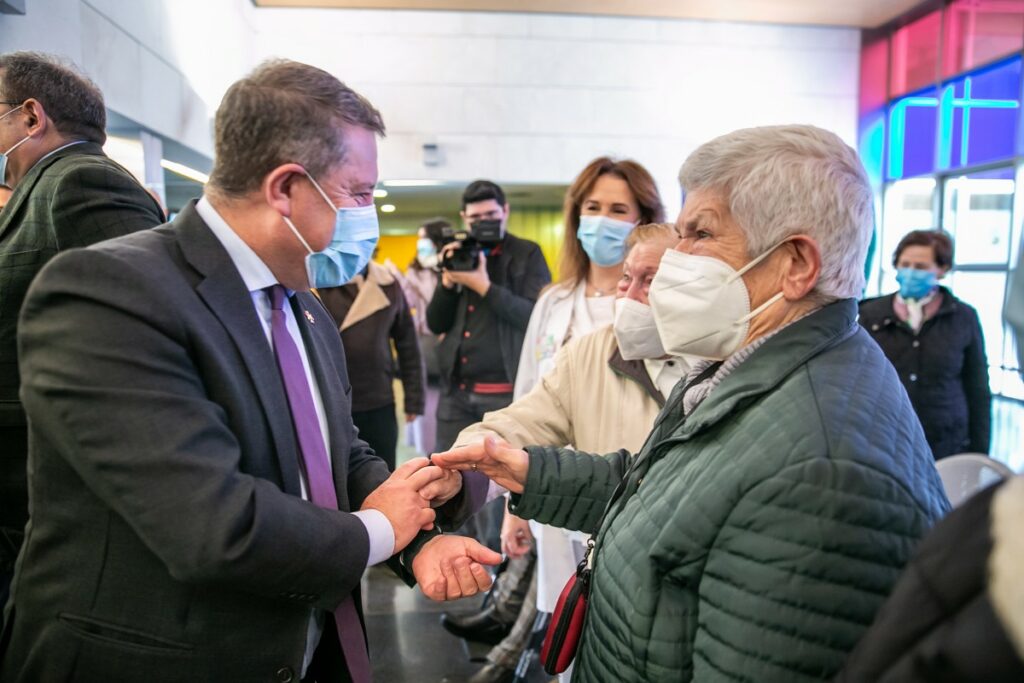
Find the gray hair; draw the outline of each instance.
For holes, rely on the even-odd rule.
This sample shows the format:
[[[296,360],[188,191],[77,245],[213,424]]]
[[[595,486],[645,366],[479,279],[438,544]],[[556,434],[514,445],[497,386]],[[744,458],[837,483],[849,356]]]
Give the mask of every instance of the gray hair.
[[[865,286],[864,265],[873,227],[873,199],[869,181],[855,151],[833,133],[810,125],[789,125],[742,129],[716,138],[700,147],[687,158],[678,177],[684,192],[708,190],[722,194],[732,215],[747,237],[748,255],[754,258],[792,235],[805,234],[813,238],[821,249],[822,261],[820,278],[814,292],[822,302],[860,296]]]
[[[60,134],[67,137],[103,144],[106,139],[106,113],[103,96],[99,88],[79,71],[72,63],[57,56],[40,52],[21,51],[0,55],[0,100],[13,106],[19,105],[31,98],[41,103],[46,115]]]
[[[215,121],[215,161],[209,182],[214,190],[228,196],[242,196],[258,188],[268,172],[285,163],[300,163],[315,178],[323,175],[344,158],[343,124],[355,125],[383,135],[385,130],[381,115],[366,99],[324,70],[294,61],[278,59],[266,61],[229,88],[217,111]]]

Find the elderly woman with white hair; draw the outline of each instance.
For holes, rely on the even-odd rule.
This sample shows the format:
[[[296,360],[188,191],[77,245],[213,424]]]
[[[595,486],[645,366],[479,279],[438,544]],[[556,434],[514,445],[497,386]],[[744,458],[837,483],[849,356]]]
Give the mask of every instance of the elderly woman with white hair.
[[[703,145],[688,158],[679,175],[687,199],[676,226],[682,242],[665,255],[649,295],[665,352],[704,358],[674,390],[641,451],[595,457],[563,449],[532,447],[522,451],[494,441],[433,457],[435,463],[454,469],[477,469],[513,492],[512,508],[518,516],[595,534],[588,568],[581,567],[579,584],[590,596],[575,662],[573,681],[746,681],[791,683],[824,680],[835,674],[887,595],[919,538],[949,509],[921,428],[891,363],[857,323],[857,299],[863,287],[863,261],[871,233],[872,192],[855,153],[834,134],[806,125],[739,130]],[[571,646],[571,638],[554,640],[552,648]]]

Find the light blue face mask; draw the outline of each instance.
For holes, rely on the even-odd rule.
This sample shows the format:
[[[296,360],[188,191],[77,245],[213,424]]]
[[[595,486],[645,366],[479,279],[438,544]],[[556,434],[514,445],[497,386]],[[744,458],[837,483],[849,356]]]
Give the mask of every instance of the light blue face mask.
[[[31,136],[26,136],[5,152],[0,152],[0,184],[6,185],[6,169],[9,155],[25,142],[31,138]],[[19,105],[0,116],[0,120],[2,120],[11,114],[21,109],[23,105]]]
[[[334,230],[330,244],[321,252],[314,252],[288,217],[281,216],[307,250],[306,263],[307,276],[311,287],[316,288],[338,287],[348,282],[363,270],[369,262],[379,239],[379,226],[376,208],[373,204],[361,207],[336,207],[317,182],[307,173],[309,180],[336,214]]]
[[[625,254],[625,240],[634,227],[635,223],[613,219],[602,215],[582,215],[580,219],[577,235],[582,247],[592,262],[600,266],[612,266],[623,262]]]
[[[428,238],[423,237],[417,240],[417,252],[416,259],[423,268],[435,268],[437,264],[438,258],[437,250],[433,242]]]
[[[922,299],[932,292],[937,285],[937,278],[934,272],[930,271],[911,268],[902,268],[897,271],[896,279],[900,285],[900,295],[905,299]]]

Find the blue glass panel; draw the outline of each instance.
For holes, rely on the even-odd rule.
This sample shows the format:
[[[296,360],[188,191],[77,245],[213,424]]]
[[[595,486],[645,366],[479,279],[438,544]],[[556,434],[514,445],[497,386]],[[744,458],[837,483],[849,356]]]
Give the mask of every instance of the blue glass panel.
[[[1013,157],[1020,106],[1021,58],[1017,57],[950,81],[943,86],[939,100],[939,134],[938,167],[944,169],[952,169],[1007,159]]]
[[[880,188],[883,178],[884,147],[885,137],[885,109],[879,109],[862,115],[859,123],[858,140],[858,151],[873,188]]]
[[[938,88],[930,88],[909,95],[891,103],[888,111],[889,131],[887,170],[886,175],[888,179],[897,179],[933,173],[935,169],[935,156],[938,103]]]

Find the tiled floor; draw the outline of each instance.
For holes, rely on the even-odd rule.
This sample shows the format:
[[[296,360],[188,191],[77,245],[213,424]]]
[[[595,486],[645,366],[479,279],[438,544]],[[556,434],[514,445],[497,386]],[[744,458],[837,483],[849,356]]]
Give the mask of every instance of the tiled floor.
[[[363,583],[364,606],[374,678],[378,683],[431,682],[459,683],[467,680],[481,665],[470,661],[471,657],[466,642],[451,635],[439,625],[439,616],[444,609],[473,610],[480,600],[469,599],[448,605],[435,603],[425,598],[418,588],[410,589],[386,568],[374,568],[365,575]]]
[[[437,603],[425,598],[418,588],[408,588],[389,569],[377,567],[368,571],[363,580],[364,612],[367,625],[372,667],[376,683],[464,683],[481,667],[488,648],[482,645],[470,644],[450,634],[440,626],[439,617],[443,611],[475,611],[481,602],[481,598],[472,598],[450,603]],[[530,683],[538,683],[550,680],[541,672],[531,671]]]

